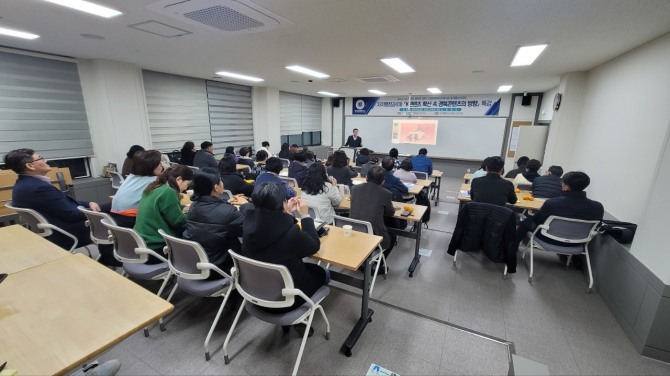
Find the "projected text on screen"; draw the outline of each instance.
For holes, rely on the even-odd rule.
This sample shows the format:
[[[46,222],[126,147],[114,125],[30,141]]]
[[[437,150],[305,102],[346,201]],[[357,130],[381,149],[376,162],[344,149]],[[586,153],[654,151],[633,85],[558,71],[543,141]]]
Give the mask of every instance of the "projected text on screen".
[[[437,135],[438,120],[434,119],[394,119],[392,129],[392,144],[409,144],[432,145],[436,145]]]

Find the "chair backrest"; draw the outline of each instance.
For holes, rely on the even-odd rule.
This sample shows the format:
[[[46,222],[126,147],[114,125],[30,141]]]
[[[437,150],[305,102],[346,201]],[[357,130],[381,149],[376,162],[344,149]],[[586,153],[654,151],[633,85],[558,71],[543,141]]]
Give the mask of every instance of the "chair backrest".
[[[36,211],[32,209],[22,208],[15,207],[11,201],[5,204],[6,207],[17,212],[21,220],[25,226],[27,228],[34,233],[39,235],[43,237],[47,237],[52,235],[52,230],[38,225],[41,224],[48,224],[48,221],[41,214]]]
[[[290,160],[282,158],[279,158],[281,161],[284,168],[288,168],[290,164]]]
[[[298,187],[297,180],[294,178],[287,177],[279,175],[278,177],[286,182],[286,184],[290,187],[294,188]]]
[[[230,249],[229,254],[233,258],[234,266],[231,271],[238,291],[246,300],[256,305],[271,308],[277,308],[290,307],[294,302],[294,295],[290,294],[284,295],[282,290],[295,288],[289,270],[284,266],[255,260],[239,255]]]
[[[414,173],[417,178],[418,179],[423,180],[427,180],[428,178],[428,174],[424,172],[418,171],[412,171],[410,172]]]
[[[341,147],[339,150],[343,151],[351,161],[355,161],[356,154],[356,150],[355,148],[345,147]]]
[[[79,206],[78,210],[82,212],[87,218],[87,224],[90,230],[90,235],[93,242],[97,244],[113,244],[109,239],[109,229],[100,221],[105,220],[109,223],[116,225],[116,223],[111,216],[103,212],[98,212]]]
[[[210,274],[210,269],[199,269],[197,266],[198,263],[210,263],[206,252],[198,242],[182,239],[166,234],[161,228],[157,231],[166,241],[166,249],[168,257],[168,263],[171,270],[179,277],[187,279],[207,279]]]
[[[121,227],[104,219],[100,221],[110,232],[110,239],[114,247],[114,255],[116,259],[124,263],[145,263],[148,259],[148,254],[138,254],[135,249],[147,249],[147,246],[141,236],[134,229]]]
[[[181,151],[179,150],[175,150],[173,151],[165,154],[168,156],[170,162],[173,163],[179,163],[181,159]]]
[[[597,233],[596,228],[601,221],[595,220],[583,220],[557,216],[552,215],[547,218],[543,225],[548,227],[540,230],[542,235],[548,238],[565,243],[588,243]]]
[[[230,190],[224,190],[221,196],[222,199],[227,201],[228,200],[234,197],[234,196]]]
[[[346,217],[338,216],[337,215],[333,217],[333,222],[334,226],[338,227],[342,227],[345,225],[351,225],[353,230],[356,231],[370,234],[374,234],[372,226],[370,222],[354,219]]]
[[[186,166],[190,169],[194,172],[194,173],[199,171],[199,168],[194,166]]]
[[[118,172],[114,171],[110,171],[112,186],[115,189],[119,189],[124,180],[123,176]]]

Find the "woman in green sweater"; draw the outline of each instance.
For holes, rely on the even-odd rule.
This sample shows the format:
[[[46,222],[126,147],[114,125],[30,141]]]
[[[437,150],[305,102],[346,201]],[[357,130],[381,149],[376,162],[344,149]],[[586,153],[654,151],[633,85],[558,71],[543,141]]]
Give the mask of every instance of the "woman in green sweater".
[[[180,195],[188,186],[193,178],[193,171],[186,166],[181,165],[165,170],[152,184],[145,189],[139,204],[137,219],[134,228],[142,237],[146,243],[147,247],[163,255],[163,249],[165,243],[158,230],[163,229],[168,235],[181,236],[186,222],[186,217],[184,213],[188,211],[188,207],[182,208],[180,204]],[[160,261],[151,255],[147,263],[159,263]]]

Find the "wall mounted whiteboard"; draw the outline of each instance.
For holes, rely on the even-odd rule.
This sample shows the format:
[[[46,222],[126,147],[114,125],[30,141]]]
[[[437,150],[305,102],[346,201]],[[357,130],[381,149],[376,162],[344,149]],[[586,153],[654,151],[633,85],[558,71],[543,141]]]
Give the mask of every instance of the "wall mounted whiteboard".
[[[457,159],[482,160],[488,156],[501,155],[507,117],[457,117],[422,117],[428,119],[438,120],[437,145],[422,146],[413,144],[395,144],[391,143],[392,135],[393,117],[347,116],[345,120],[344,139],[352,134],[353,128],[358,128],[363,141],[363,146],[374,150],[379,153],[386,153],[393,147],[397,148],[400,154],[417,154],[420,147],[427,147],[429,156],[442,158]]]

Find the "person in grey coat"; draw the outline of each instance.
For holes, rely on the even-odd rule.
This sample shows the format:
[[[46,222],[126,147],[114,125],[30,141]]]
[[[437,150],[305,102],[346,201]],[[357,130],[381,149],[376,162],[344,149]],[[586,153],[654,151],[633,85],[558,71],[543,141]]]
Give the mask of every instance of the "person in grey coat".
[[[205,141],[201,143],[201,150],[196,151],[193,161],[193,166],[198,168],[209,167],[218,168],[218,163],[215,158],[213,154],[213,145],[210,141]]]

